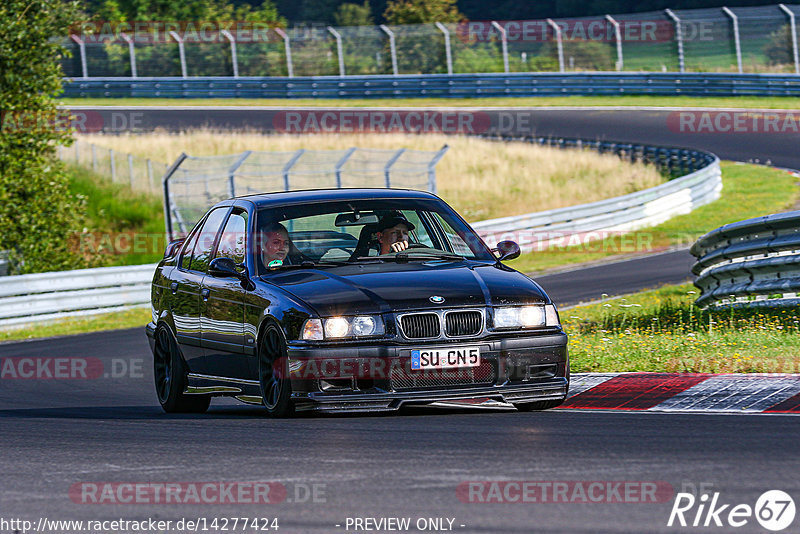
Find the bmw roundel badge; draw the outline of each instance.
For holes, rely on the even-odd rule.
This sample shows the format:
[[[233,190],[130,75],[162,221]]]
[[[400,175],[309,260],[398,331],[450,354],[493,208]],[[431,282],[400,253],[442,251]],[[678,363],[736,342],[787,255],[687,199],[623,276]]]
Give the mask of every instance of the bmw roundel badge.
[[[439,304],[444,302],[445,301],[444,297],[436,295],[434,295],[428,298],[433,303]]]

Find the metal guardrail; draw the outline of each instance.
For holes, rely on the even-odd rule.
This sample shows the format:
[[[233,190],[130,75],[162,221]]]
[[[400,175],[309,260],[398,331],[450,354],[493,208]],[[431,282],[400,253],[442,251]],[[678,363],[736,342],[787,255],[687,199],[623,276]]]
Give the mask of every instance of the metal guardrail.
[[[734,305],[797,305],[800,301],[797,295],[800,290],[800,210],[744,220],[722,226],[699,238],[691,248],[691,253],[698,259],[691,271],[698,277],[694,284],[702,291],[696,302],[699,307]]]
[[[513,239],[524,252],[557,243],[562,245],[568,243],[573,236],[579,236],[581,241],[602,238],[603,232],[627,232],[635,229],[658,224],[675,215],[685,213],[719,198],[722,187],[719,159],[713,154],[697,150],[648,146],[573,139],[524,138],[516,139],[552,146],[593,148],[601,152],[612,153],[633,160],[646,161],[673,175],[683,175],[660,185],[623,196],[590,203],[523,215],[478,222],[471,225],[491,247],[503,239]]]
[[[67,80],[64,84],[64,97],[205,98],[407,98],[423,97],[458,98],[597,95],[776,96],[800,96],[800,77],[796,75],[770,74],[682,73],[584,73],[429,74],[423,75],[318,76],[287,78],[277,77],[233,78],[229,77],[167,78],[112,78]]]
[[[0,277],[0,327],[21,325],[79,315],[90,315],[149,305],[151,289],[150,285],[155,269],[154,265],[145,265],[97,268]]]

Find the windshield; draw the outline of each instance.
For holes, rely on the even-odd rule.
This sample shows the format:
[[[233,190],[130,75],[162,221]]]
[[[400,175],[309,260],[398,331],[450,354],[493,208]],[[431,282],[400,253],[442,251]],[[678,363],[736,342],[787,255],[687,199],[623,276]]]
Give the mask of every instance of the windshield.
[[[407,199],[389,199],[334,202],[264,208],[258,211],[255,245],[256,261],[260,275],[272,269],[290,266],[333,265],[362,262],[388,262],[430,260],[483,260],[494,261],[494,257],[481,240],[446,204],[433,200]]]

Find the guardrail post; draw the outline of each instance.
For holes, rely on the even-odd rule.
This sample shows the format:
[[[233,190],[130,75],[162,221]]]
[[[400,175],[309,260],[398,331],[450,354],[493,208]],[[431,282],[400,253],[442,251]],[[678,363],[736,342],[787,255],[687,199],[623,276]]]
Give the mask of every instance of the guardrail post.
[[[334,36],[336,40],[338,61],[339,71],[339,76],[345,76],[345,67],[343,54],[342,39],[340,34],[331,26],[327,26],[327,30]]]
[[[435,168],[436,164],[440,161],[449,148],[449,147],[446,143],[434,156],[428,164],[428,187],[429,191],[435,194],[437,193],[437,184],[436,179]]]
[[[384,168],[385,182],[385,188],[391,188],[390,170],[392,166],[402,155],[406,150],[405,148],[401,148],[388,160]]]
[[[150,189],[152,190],[154,186],[154,183],[153,178],[154,178],[152,165],[152,161],[148,158],[146,161],[147,172],[148,176],[148,181]]]
[[[75,148],[75,159],[76,163],[79,163],[80,159],[80,141],[76,140],[74,144]]]
[[[731,18],[733,27],[734,35],[735,48],[738,68],[738,73],[743,73],[740,38],[738,21],[738,17],[727,7],[722,7],[722,11]]]
[[[284,167],[283,166],[282,172],[284,183],[284,190],[289,192],[290,188],[289,173],[290,170],[301,156],[305,153],[306,149],[299,149],[290,159]]]
[[[348,149],[347,150],[342,158],[337,162],[335,167],[336,185],[337,188],[342,188],[341,171],[342,167],[350,157],[356,150],[355,146]]]
[[[238,64],[236,42],[232,34],[226,29],[222,29],[220,32],[230,43],[233,74],[234,79],[239,77]]]
[[[507,34],[504,28],[500,24],[493,20],[491,23],[493,27],[499,31],[501,36],[502,56],[503,58],[504,72],[509,74],[508,46],[507,45]]]
[[[133,158],[134,158],[132,154],[127,154],[128,163],[129,177],[129,181],[131,189],[133,189],[135,181],[134,176],[134,162]]]
[[[557,43],[557,48],[559,64],[559,72],[565,72],[564,61],[563,46],[562,37],[562,33],[561,29],[551,18],[546,19],[548,24],[553,28],[556,37]]]
[[[284,40],[284,44],[287,67],[288,77],[294,77],[293,66],[290,41],[288,34],[284,32],[281,28],[275,28],[275,32]]]
[[[675,15],[673,11],[669,9],[665,9],[665,14],[672,19],[675,25],[678,54],[679,70],[681,73],[685,72],[685,62],[681,22],[680,18]]]
[[[93,144],[90,144],[91,148],[92,162],[92,170],[97,173],[97,167],[98,161],[97,163],[96,145],[92,143]]]
[[[242,153],[239,158],[235,161],[229,169],[228,174],[229,172],[229,194],[231,198],[236,197],[235,188],[235,173],[245,161],[253,152],[248,150]]]
[[[605,19],[613,25],[615,34],[616,50],[617,54],[616,71],[622,71],[624,63],[623,57],[622,44],[621,31],[619,23],[610,15],[606,14]]]
[[[183,78],[187,78],[187,72],[185,54],[184,43],[182,38],[174,31],[170,31],[169,34],[177,43],[179,48],[179,55],[181,66],[181,72]]]
[[[109,158],[110,160],[111,178],[113,184],[116,180],[116,171],[115,158],[113,149],[109,149]]]
[[[171,177],[176,171],[182,163],[188,156],[184,153],[181,153],[173,164],[168,167],[162,179],[163,192],[164,196],[164,206],[165,222],[167,238],[167,242],[172,241],[173,232],[171,202],[169,191],[169,181]]]
[[[796,21],[794,13],[789,8],[783,4],[779,4],[780,9],[786,13],[789,18],[793,57],[796,74],[800,74],[800,62],[798,59],[798,49],[796,25]]]
[[[88,71],[86,54],[85,47],[85,43],[82,39],[75,35],[70,35],[70,39],[77,43],[79,47],[79,53],[81,64],[82,74],[82,78],[88,78]]]
[[[389,39],[392,68],[393,75],[397,76],[398,74],[397,58],[395,36],[393,32],[385,25],[382,24],[379,26],[382,31],[388,35]]]
[[[451,50],[450,35],[448,30],[443,24],[439,22],[435,22],[435,26],[443,33],[445,42],[445,48],[447,68],[447,73],[452,76],[453,73],[452,55]]]
[[[137,75],[137,69],[135,51],[134,42],[126,33],[122,32],[118,35],[128,44],[129,54],[129,58],[131,70],[131,77],[136,79]]]

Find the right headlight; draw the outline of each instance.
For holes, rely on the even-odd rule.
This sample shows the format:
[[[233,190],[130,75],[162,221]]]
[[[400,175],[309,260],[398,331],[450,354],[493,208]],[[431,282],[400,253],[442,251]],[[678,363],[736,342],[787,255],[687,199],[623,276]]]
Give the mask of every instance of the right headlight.
[[[300,339],[307,340],[340,339],[375,336],[384,335],[384,325],[380,316],[373,315],[363,316],[339,316],[322,319],[307,319],[303,326]]]
[[[547,327],[560,326],[557,310],[553,304],[547,305],[516,306],[512,307],[498,307],[494,308],[494,329],[521,329]]]

